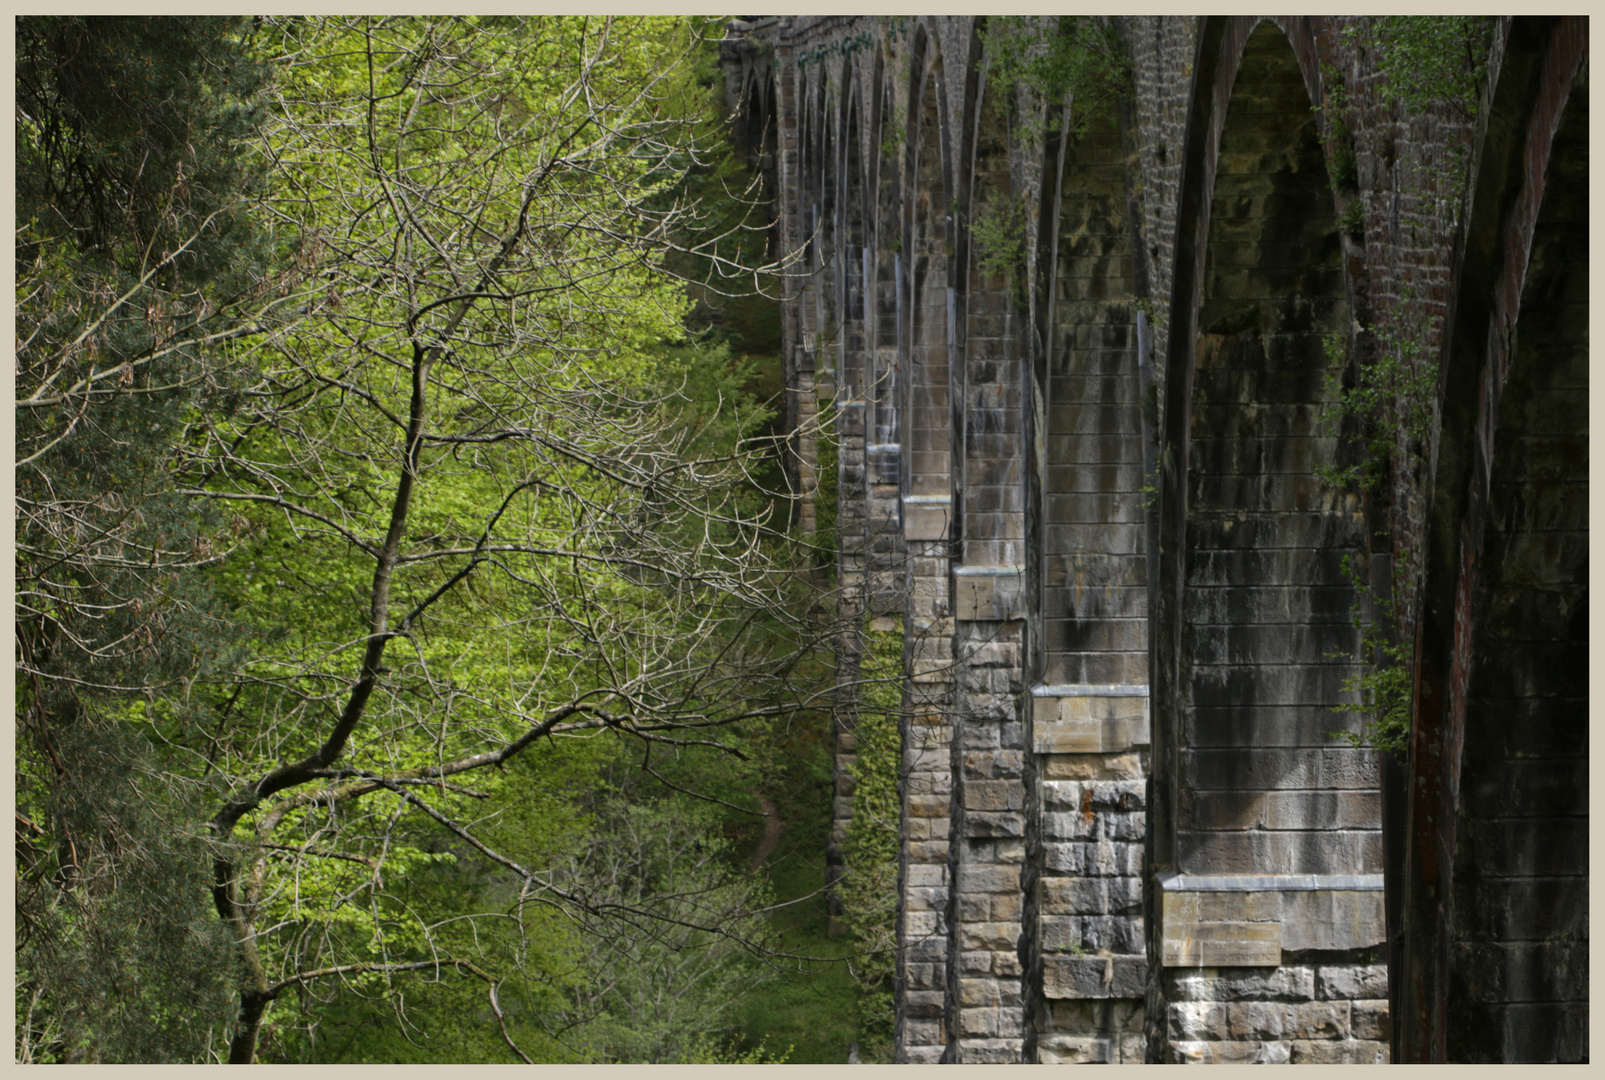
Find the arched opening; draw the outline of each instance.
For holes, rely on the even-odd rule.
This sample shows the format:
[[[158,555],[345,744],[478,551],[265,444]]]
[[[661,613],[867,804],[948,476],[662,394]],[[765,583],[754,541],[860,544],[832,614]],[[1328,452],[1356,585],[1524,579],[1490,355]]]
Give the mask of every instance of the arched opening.
[[[1477,593],[1473,600],[1470,666],[1454,855],[1452,947],[1447,1009],[1447,1059],[1470,1062],[1586,1061],[1588,1056],[1588,193],[1587,88],[1573,89],[1554,139],[1517,318],[1510,372],[1498,405]]]
[[[1041,803],[1037,893],[1040,1000],[1033,1010],[1037,1062],[1142,1062],[1145,1057],[1143,987],[1148,971],[1142,915],[1143,814],[1129,812],[1146,779],[1148,691],[1146,508],[1131,243],[1122,134],[1115,115],[1091,118],[1084,131],[1073,102],[1055,190],[1047,204],[1056,208],[1043,379],[1045,432],[1040,531],[1042,674],[1032,698],[1032,739]]]
[[[984,89],[974,123],[975,140],[967,206],[963,209],[968,227],[967,260],[962,285],[963,349],[962,406],[963,458],[961,479],[964,565],[986,576],[992,569],[1014,575],[1024,564],[1022,461],[1023,416],[1018,345],[1019,298],[1025,290],[1026,212],[1012,176],[1007,98]],[[974,618],[1005,618],[1004,595],[993,590],[994,605],[981,604]]]
[[[954,242],[949,202],[947,158],[942,121],[943,74],[941,58],[930,39],[925,40],[928,58],[911,98],[909,133],[913,187],[909,195],[911,221],[907,271],[911,301],[909,349],[910,371],[906,495],[931,508],[904,515],[906,523],[921,522],[908,533],[909,539],[934,540],[947,538],[950,509],[936,509],[951,496],[951,455],[952,403],[950,391],[949,347],[952,342],[950,268]]]
[[[874,108],[869,129],[871,140],[865,195],[871,278],[865,314],[867,327],[866,458],[871,564],[871,608],[878,613],[901,609],[905,589],[900,520],[902,426],[898,415],[902,394],[899,360],[902,340],[900,283],[902,274],[899,165],[904,148],[902,126],[898,120],[893,82],[886,72],[884,58],[877,54],[872,90]]]
[[[1146,569],[1141,434],[1130,249],[1121,136],[1112,118],[1106,118],[1069,140],[1060,184],[1057,259],[1048,363],[1043,598],[1045,661],[1043,683],[1050,685],[1147,684]]]
[[[1335,461],[1339,442],[1320,420],[1344,361],[1325,344],[1348,336],[1340,241],[1318,129],[1296,57],[1282,30],[1262,21],[1247,40],[1220,137],[1197,331],[1188,454],[1176,855],[1180,873],[1214,875],[1379,874],[1382,866],[1375,753],[1334,741],[1334,730],[1358,728],[1359,716],[1332,711],[1355,697],[1343,685],[1354,674],[1357,635],[1350,616],[1359,596],[1345,573],[1345,561],[1362,557],[1366,545],[1359,500],[1324,483],[1318,470]]]
[[[838,302],[842,323],[838,354],[838,380],[843,400],[862,400],[866,385],[866,298],[870,285],[869,249],[866,242],[865,204],[868,181],[862,143],[861,102],[856,74],[850,67],[844,75],[842,191],[838,229],[841,249],[839,266],[840,298]]]
[[[906,160],[910,186],[899,203],[907,212],[902,251],[899,318],[909,327],[898,340],[907,376],[901,410],[902,454],[902,521],[907,563],[905,578],[905,662],[909,673],[903,741],[905,859],[898,935],[901,942],[898,1061],[915,1063],[935,1062],[957,1036],[946,998],[950,990],[949,959],[952,906],[949,835],[952,808],[952,647],[947,560],[951,523],[951,401],[949,387],[949,262],[951,237],[946,144],[942,108],[942,64],[933,39],[920,26],[913,39]]]

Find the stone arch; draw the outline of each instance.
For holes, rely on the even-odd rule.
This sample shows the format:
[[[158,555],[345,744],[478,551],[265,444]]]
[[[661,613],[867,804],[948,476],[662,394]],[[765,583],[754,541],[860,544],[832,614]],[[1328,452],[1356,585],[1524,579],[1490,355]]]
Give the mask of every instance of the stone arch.
[[[1039,516],[1034,539],[1039,630],[1031,699],[1031,758],[1039,800],[1038,841],[1027,852],[1037,874],[1034,954],[1028,987],[1029,1061],[1143,1061],[1143,989],[1147,975],[1141,906],[1144,835],[1140,815],[1130,814],[1146,785],[1143,760],[1148,742],[1148,572],[1137,317],[1125,141],[1119,116],[1098,116],[1083,132],[1072,101],[1067,115],[1050,116],[1041,206],[1048,223],[1042,249],[1039,322],[1046,351],[1038,369],[1042,420]]]
[[[905,664],[909,674],[903,735],[905,846],[899,934],[905,946],[900,955],[898,1061],[932,1062],[951,1048],[956,1033],[950,1000],[955,976],[947,959],[953,918],[952,861],[947,828],[952,812],[952,629],[948,559],[952,530],[952,399],[950,386],[951,154],[941,55],[933,34],[921,22],[911,40],[904,156],[900,253],[893,260],[898,270],[899,371],[906,374],[900,400],[902,535],[908,565],[904,576]]]
[[[777,174],[778,129],[775,105],[776,81],[774,68],[768,64],[748,66],[742,81],[740,98],[733,125],[732,140],[743,152],[746,168],[761,179],[756,201],[767,209],[766,260],[777,258],[780,252]]]
[[[1399,1011],[1398,1055],[1405,1061],[1586,1061],[1588,1056],[1587,347],[1588,255],[1586,19],[1512,19],[1490,104],[1441,377],[1442,402],[1419,629]]]
[[[1368,575],[1366,523],[1361,500],[1326,483],[1320,471],[1337,463],[1343,447],[1321,416],[1347,363],[1328,352],[1326,338],[1345,343],[1350,327],[1345,271],[1331,185],[1312,102],[1321,100],[1312,39],[1302,20],[1208,19],[1202,33],[1183,172],[1160,455],[1160,545],[1153,601],[1153,783],[1149,827],[1158,887],[1147,897],[1149,947],[1162,968],[1149,999],[1150,1047],[1193,1005],[1178,1005],[1178,996],[1212,1001],[1219,989],[1184,987],[1188,969],[1237,966],[1249,984],[1298,983],[1302,953],[1342,953],[1358,964],[1383,940],[1381,815],[1375,752],[1338,743],[1331,732],[1358,729],[1361,716],[1335,711],[1357,702],[1347,683],[1360,672],[1352,614],[1362,598],[1346,567]],[[1211,1060],[1272,1045],[1270,1030],[1250,1032],[1246,1048],[1205,1043],[1190,1051]],[[1362,981],[1351,993],[1378,1000],[1381,987]],[[1314,983],[1294,995],[1315,999]]]
[[[1079,136],[1067,135],[1054,198],[1057,232],[1052,259],[1053,295],[1049,298],[1043,558],[1044,683],[1050,685],[1147,684],[1146,572],[1138,381],[1130,231],[1127,226],[1122,141],[1118,121],[1107,117]]]
[[[877,47],[865,102],[867,137],[866,225],[872,277],[866,307],[867,336],[866,409],[866,472],[872,551],[871,607],[877,612],[901,610],[902,583],[901,526],[902,425],[899,414],[903,382],[900,366],[902,323],[901,177],[899,162],[903,147],[898,131],[894,79],[883,52]]]
[[[1018,344],[1024,287],[1026,216],[1011,157],[1008,103],[990,104],[990,89],[978,80],[966,89],[965,150],[959,155],[965,175],[958,219],[964,224],[955,255],[955,325],[962,339],[961,408],[958,413],[962,443],[959,519],[964,523],[962,558],[966,569],[979,572],[980,580],[1002,574],[1010,581],[987,582],[976,595],[992,600],[978,604],[974,618],[998,619],[1017,609],[1019,571],[1024,565],[1021,376]],[[994,249],[977,240],[974,226],[978,217]],[[973,74],[981,67],[978,56],[965,69]],[[980,36],[971,34],[978,51]]]
[[[911,188],[906,199],[904,281],[906,336],[909,378],[907,391],[905,457],[908,462],[905,497],[936,502],[915,504],[929,508],[904,515],[908,539],[936,540],[949,538],[952,488],[950,350],[957,329],[952,324],[951,296],[955,241],[952,214],[952,152],[942,58],[937,40],[922,25],[914,32],[907,127],[907,171]]]
[[[1360,751],[1334,748],[1328,732],[1344,724],[1330,709],[1348,700],[1342,683],[1354,673],[1353,588],[1344,577],[1343,559],[1363,556],[1365,540],[1358,499],[1332,490],[1317,473],[1337,457],[1337,441],[1319,421],[1343,362],[1329,360],[1321,339],[1347,330],[1338,228],[1316,122],[1295,56],[1279,26],[1262,21],[1246,42],[1218,145],[1197,332],[1188,447],[1183,652],[1191,662],[1182,722],[1177,867],[1182,874],[1229,867],[1251,874],[1380,873],[1378,820],[1359,834],[1319,828],[1322,806],[1343,790],[1369,787]],[[1332,767],[1300,777],[1285,759],[1291,747]]]
[[[840,390],[847,400],[862,400],[867,382],[866,344],[867,300],[871,287],[869,230],[870,192],[868,169],[863,147],[862,90],[859,78],[850,61],[842,77],[837,235],[840,249],[838,307],[841,313],[842,330],[838,347],[838,381]]]
[[[823,64],[815,62],[805,69],[805,144],[806,207],[809,216],[805,223],[808,259],[806,266],[812,285],[811,324],[802,344],[817,369],[827,363],[834,327],[834,308],[831,290],[821,285],[828,280],[827,271],[833,271],[833,232],[837,171],[834,167],[837,135],[827,70]]]

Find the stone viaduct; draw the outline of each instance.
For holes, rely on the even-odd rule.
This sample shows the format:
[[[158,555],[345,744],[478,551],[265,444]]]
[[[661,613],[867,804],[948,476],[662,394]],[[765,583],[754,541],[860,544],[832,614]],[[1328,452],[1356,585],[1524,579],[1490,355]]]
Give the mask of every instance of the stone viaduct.
[[[1493,19],[1476,99],[1408,100],[1388,82],[1373,19],[1110,17],[1130,81],[1116,107],[1095,111],[999,77],[983,18],[767,17],[733,22],[721,49],[738,136],[775,199],[775,251],[790,267],[783,315],[796,492],[815,500],[825,440],[835,440],[839,601],[855,624],[902,631],[904,643],[896,1050],[906,1062],[1571,1061],[1587,1060],[1587,19]],[[1363,731],[1358,685],[1391,637],[1410,691],[1408,751],[1394,756],[1336,736]],[[1332,412],[1337,396],[1388,371],[1400,423]],[[838,762],[852,762],[856,637],[841,644]],[[1047,49],[1071,21],[1044,17],[1016,39]],[[1378,463],[1370,480],[1344,483],[1338,469]],[[847,783],[838,797],[838,843],[853,809]]]

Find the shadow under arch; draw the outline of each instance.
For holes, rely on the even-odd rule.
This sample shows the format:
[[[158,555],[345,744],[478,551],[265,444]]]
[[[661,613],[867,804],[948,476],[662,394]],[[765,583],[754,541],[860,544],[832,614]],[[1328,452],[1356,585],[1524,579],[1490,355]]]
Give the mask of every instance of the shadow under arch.
[[[1400,973],[1395,1012],[1396,1058],[1404,1062],[1588,1060],[1587,358],[1587,19],[1534,17],[1510,19],[1478,151],[1467,227],[1440,377],[1441,411],[1418,628]]]

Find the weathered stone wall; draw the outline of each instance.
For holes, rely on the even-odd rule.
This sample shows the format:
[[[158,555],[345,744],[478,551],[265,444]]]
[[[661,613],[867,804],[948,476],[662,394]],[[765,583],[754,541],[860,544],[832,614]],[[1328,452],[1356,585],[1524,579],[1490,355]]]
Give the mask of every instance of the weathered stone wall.
[[[786,18],[734,30],[724,55],[733,85],[773,85],[780,234],[790,273],[785,321],[798,522],[809,529],[820,431],[838,440],[838,582],[848,623],[901,615],[905,641],[897,1040],[899,1061],[1382,1061],[1586,1058],[1586,729],[1579,722],[1586,634],[1586,413],[1563,403],[1586,386],[1586,278],[1557,269],[1582,261],[1585,22],[1503,19],[1494,28],[1482,105],[1440,98],[1407,106],[1387,86],[1371,19],[1115,17],[1133,91],[1112,118],[993,81],[979,18]],[[1438,398],[1422,403],[1444,434],[1395,439],[1384,484],[1356,489],[1324,477],[1363,455],[1363,422],[1325,419],[1337,393],[1379,355],[1445,371]],[[1408,768],[1333,737],[1360,730],[1358,630],[1396,580],[1397,633],[1419,636],[1416,745]],[[839,649],[841,767],[851,764],[856,641]],[[837,845],[853,809],[847,782],[839,787]],[[1498,720],[1511,711],[1534,718],[1518,740]]]

